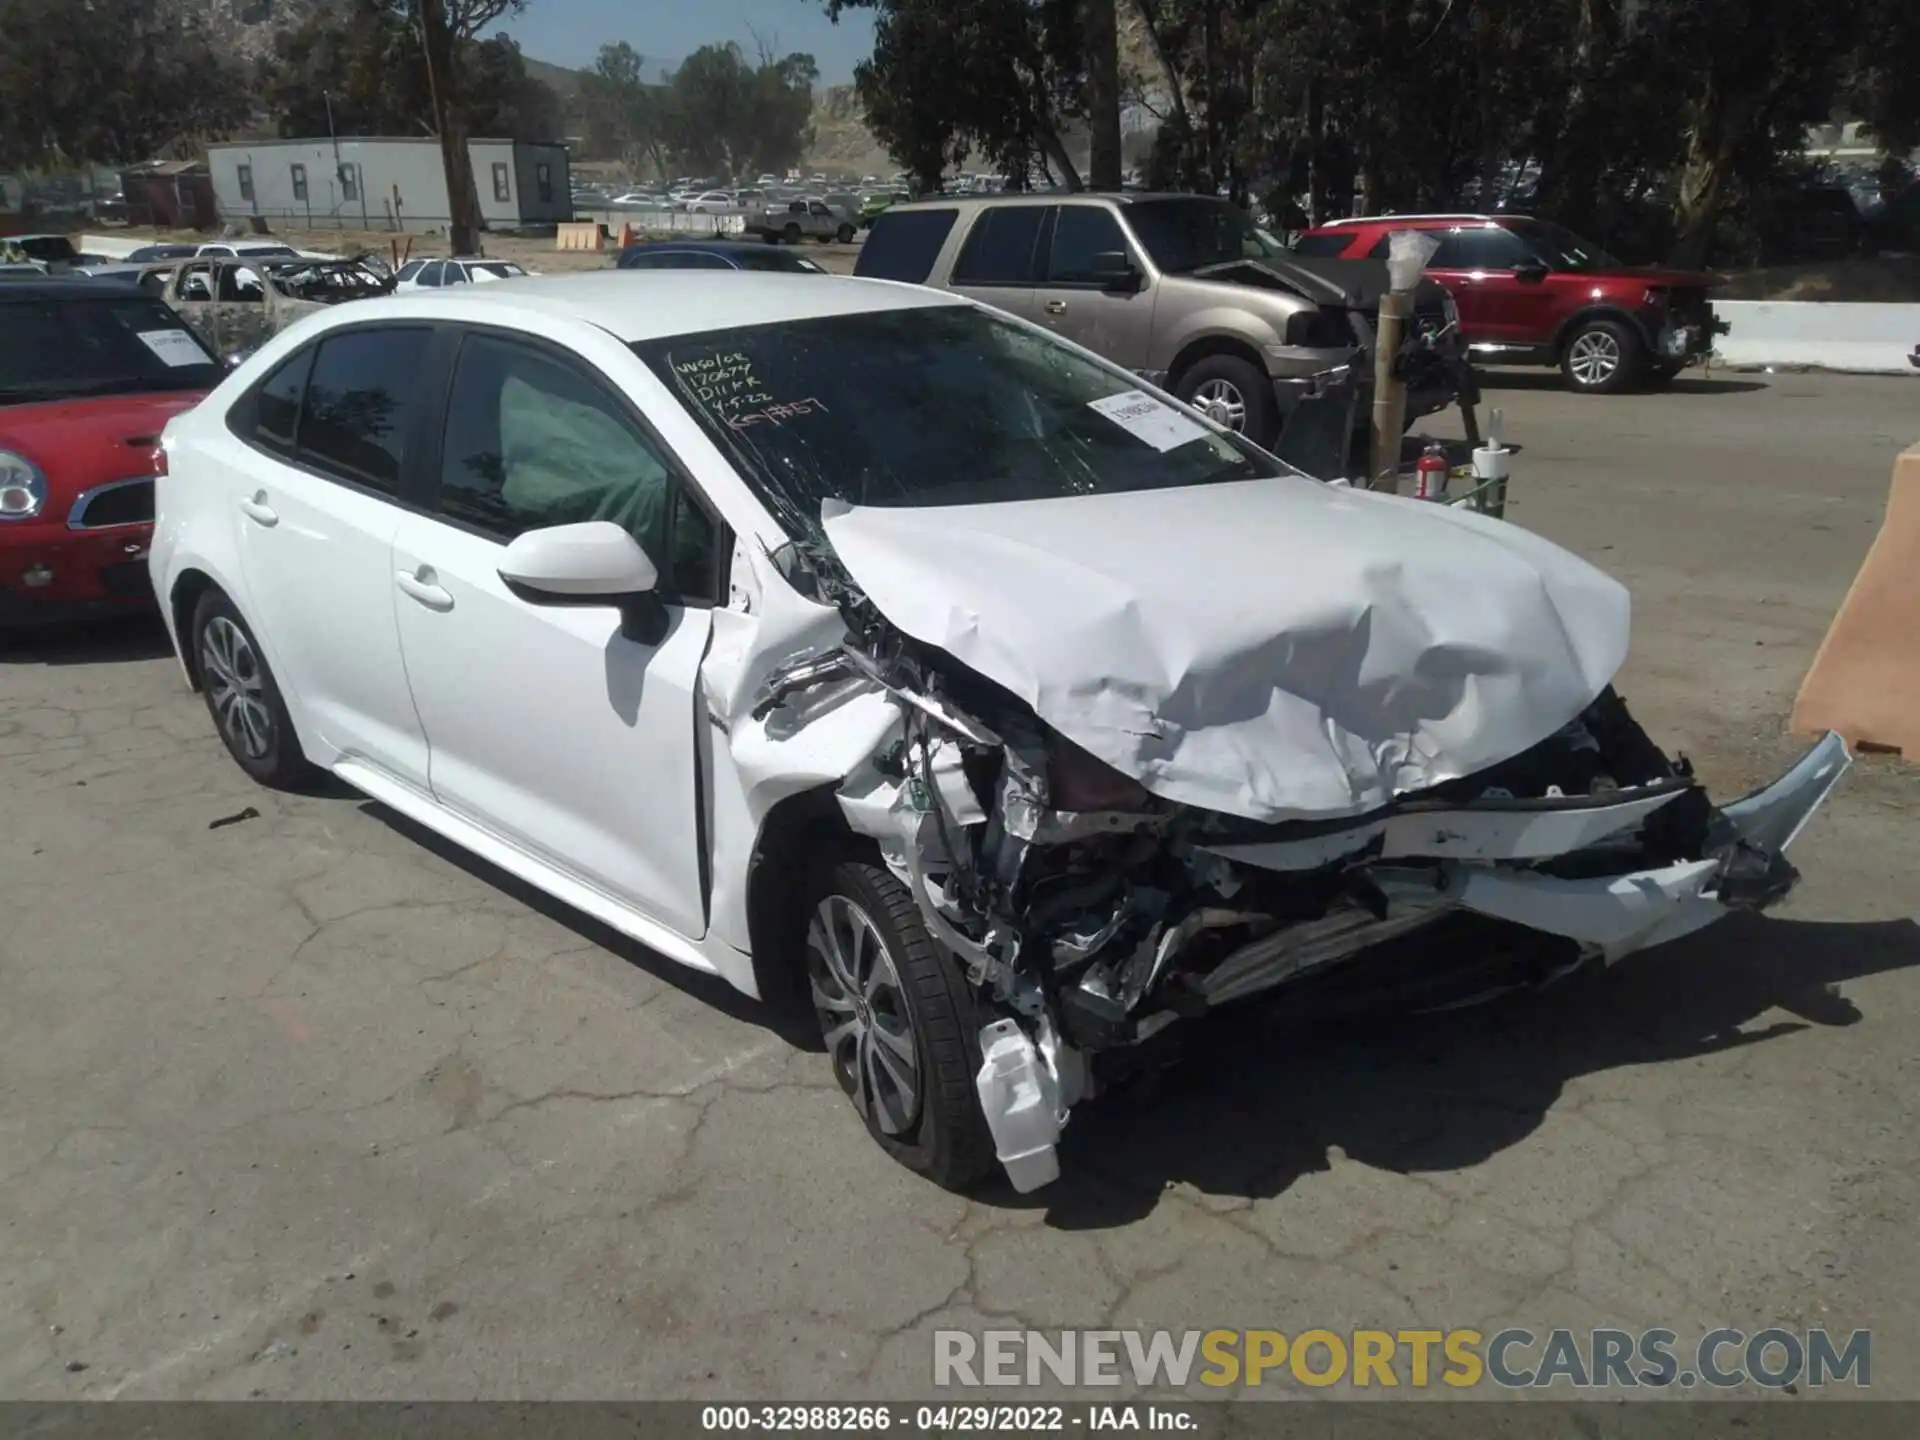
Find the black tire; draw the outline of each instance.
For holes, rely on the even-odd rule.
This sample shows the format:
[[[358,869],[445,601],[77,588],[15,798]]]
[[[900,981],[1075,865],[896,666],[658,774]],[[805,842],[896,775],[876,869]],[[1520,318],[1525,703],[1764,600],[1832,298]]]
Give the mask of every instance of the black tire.
[[[189,639],[196,674],[217,732],[236,763],[257,782],[275,789],[298,789],[318,772],[304,756],[277,683],[249,626],[225,593],[211,588],[197,601],[190,624]]]
[[[1631,326],[1616,320],[1598,319],[1582,322],[1567,336],[1561,352],[1561,368],[1567,388],[1577,394],[1615,394],[1638,385],[1645,370],[1646,357],[1641,338]]]
[[[799,244],[802,238],[802,232],[800,226],[796,223],[789,222],[785,225],[783,233],[786,243],[793,245]]]
[[[763,241],[768,244],[773,245],[778,245],[781,241],[781,237],[778,232],[771,230],[766,230],[761,232]]]
[[[1173,392],[1184,401],[1209,414],[1216,400],[1228,409],[1219,417],[1258,446],[1269,449],[1277,438],[1279,430],[1278,405],[1271,380],[1259,367],[1235,355],[1215,355],[1198,361],[1179,376]],[[1240,417],[1237,423],[1229,416],[1236,405]]]
[[[981,1063],[978,1038],[982,1019],[957,960],[927,932],[910,893],[889,871],[865,858],[826,859],[801,918],[810,995],[834,1074],[879,1145],[898,1162],[949,1190],[963,1191],[983,1179],[995,1165],[993,1143],[977,1100],[975,1078]],[[916,1094],[910,1108],[900,1102],[900,1035],[910,1037]],[[831,920],[839,943],[840,968],[829,957],[825,943]],[[850,1007],[840,974],[852,971],[859,999]],[[860,972],[854,939],[865,942],[868,968]],[[870,922],[872,930],[860,935],[856,915]],[[876,936],[882,952],[870,954]]]
[[[855,232],[854,227],[847,223],[842,223],[836,232],[836,237],[837,242],[844,245],[852,242]]]

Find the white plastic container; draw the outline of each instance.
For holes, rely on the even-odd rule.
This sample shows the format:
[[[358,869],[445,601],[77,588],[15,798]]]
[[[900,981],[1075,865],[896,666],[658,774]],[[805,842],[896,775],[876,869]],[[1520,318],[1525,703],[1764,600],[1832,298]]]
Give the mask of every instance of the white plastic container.
[[[1002,1019],[983,1027],[980,1036],[984,1062],[976,1078],[976,1087],[998,1157],[1016,1191],[1027,1194],[1059,1178],[1059,1165],[1055,1150],[1062,1122],[1057,1080],[1035,1046],[1014,1020]]]

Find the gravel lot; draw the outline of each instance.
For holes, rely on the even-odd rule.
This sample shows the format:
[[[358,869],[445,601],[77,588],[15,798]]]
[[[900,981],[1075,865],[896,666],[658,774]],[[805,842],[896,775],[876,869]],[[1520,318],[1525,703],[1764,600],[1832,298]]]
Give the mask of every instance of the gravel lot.
[[[1920,1396],[1920,1138],[1914,1036],[1920,1017],[1920,770],[1866,759],[1795,849],[1806,883],[1774,919],[1731,924],[1534,998],[1418,1022],[1356,1024],[1194,1062],[1153,1097],[1117,1096],[1075,1115],[1057,1188],[964,1201],[921,1185],[862,1136],[821,1061],[767,1029],[758,1013],[347,793],[292,798],[256,790],[227,759],[155,630],[135,625],[0,650],[0,1306],[0,1394],[12,1397],[917,1397],[930,1392],[931,1330],[949,1326],[1463,1326],[1874,1326],[1874,1394]],[[1635,592],[1637,644],[1621,685],[1642,719],[1728,798],[1779,771],[1798,749],[1782,728],[1796,686],[1877,527],[1893,455],[1920,432],[1920,384],[1810,376],[1689,378],[1664,395],[1575,400],[1543,371],[1492,382],[1519,445],[1512,516],[1612,569]]]

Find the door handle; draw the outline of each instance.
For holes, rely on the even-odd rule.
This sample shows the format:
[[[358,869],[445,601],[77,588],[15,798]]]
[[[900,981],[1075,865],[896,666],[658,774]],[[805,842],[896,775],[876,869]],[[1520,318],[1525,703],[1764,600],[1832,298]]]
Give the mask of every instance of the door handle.
[[[428,608],[443,612],[453,608],[454,599],[451,593],[435,582],[435,573],[431,567],[423,565],[413,572],[403,571],[396,572],[396,584],[401,591]]]
[[[250,497],[242,498],[238,503],[242,512],[257,523],[263,526],[270,527],[278,523],[278,514],[267,501],[265,490],[258,490]]]
[[[1068,306],[1064,300],[1049,300],[1044,303],[1044,312],[1051,315],[1060,315],[1066,313]]]

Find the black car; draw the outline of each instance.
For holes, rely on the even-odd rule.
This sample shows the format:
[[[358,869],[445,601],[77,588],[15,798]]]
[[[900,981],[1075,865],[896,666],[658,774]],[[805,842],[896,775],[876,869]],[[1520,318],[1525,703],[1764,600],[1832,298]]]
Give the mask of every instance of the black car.
[[[724,269],[826,274],[824,267],[792,251],[756,242],[726,241],[654,241],[629,245],[621,251],[616,264],[618,269]]]

